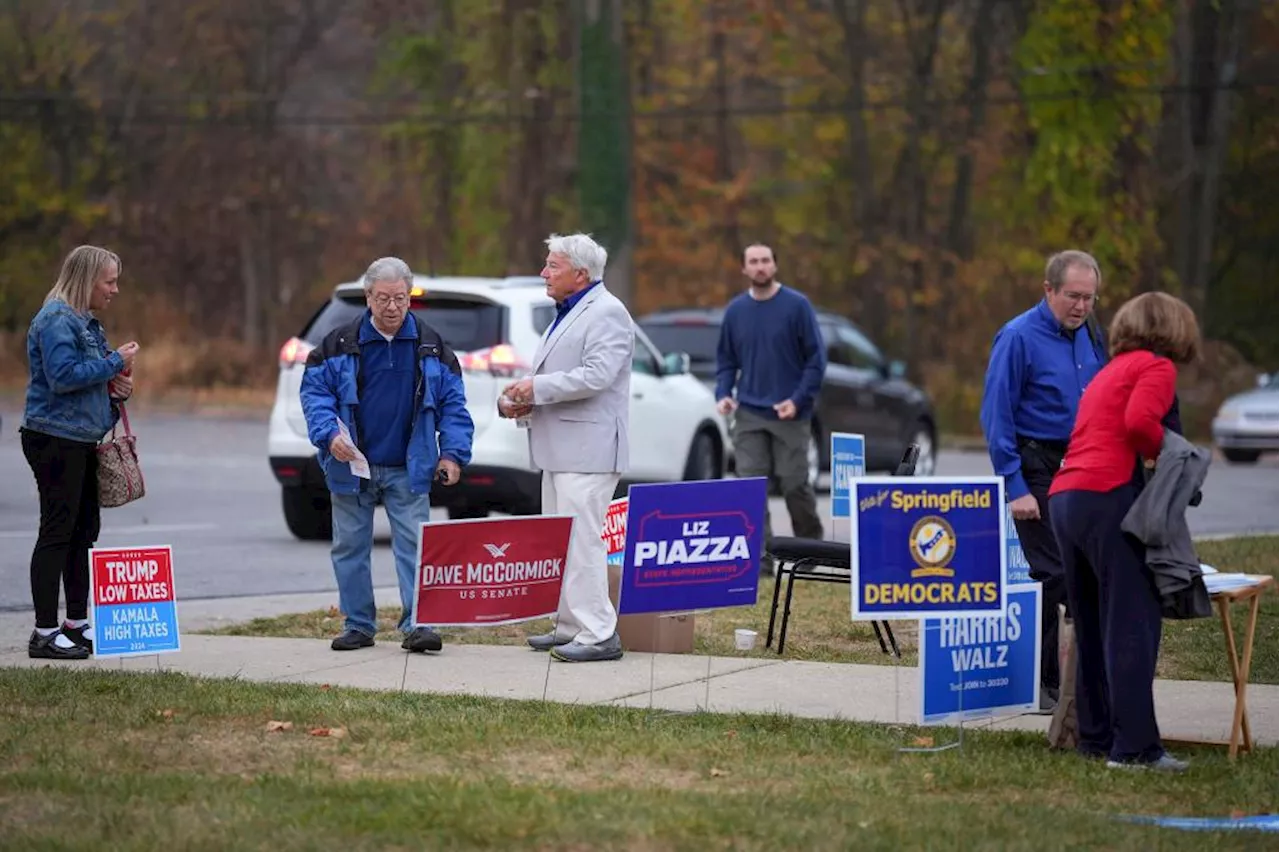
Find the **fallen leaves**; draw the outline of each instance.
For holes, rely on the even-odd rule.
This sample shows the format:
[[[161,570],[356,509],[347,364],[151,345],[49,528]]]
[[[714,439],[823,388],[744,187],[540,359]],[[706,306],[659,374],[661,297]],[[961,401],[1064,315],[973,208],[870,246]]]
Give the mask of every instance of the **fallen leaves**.
[[[918,736],[912,739],[912,743],[913,747],[926,748],[932,747],[936,744],[934,738],[929,736]]]
[[[308,735],[315,737],[325,737],[337,739],[341,739],[347,737],[347,730],[343,727],[317,727],[309,730]]]
[[[172,709],[156,710],[156,715],[170,722],[175,716],[176,711]]]
[[[269,720],[266,725],[266,732],[286,732],[292,730],[293,726],[293,722],[289,721]]]
[[[709,773],[710,777],[722,777],[728,774],[725,770],[719,769],[721,768],[712,767]]]

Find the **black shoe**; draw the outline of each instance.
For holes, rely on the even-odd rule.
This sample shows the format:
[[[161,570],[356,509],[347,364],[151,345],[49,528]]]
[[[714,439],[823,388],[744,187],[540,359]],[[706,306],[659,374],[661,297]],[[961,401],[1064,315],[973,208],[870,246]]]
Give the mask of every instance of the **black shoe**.
[[[29,641],[28,653],[30,658],[61,660],[86,660],[89,656],[89,651],[78,645],[72,648],[64,648],[57,645],[55,641],[60,634],[55,632],[45,636],[40,635],[38,631],[33,631]]]
[[[61,629],[62,634],[77,646],[86,649],[91,655],[93,652],[93,641],[84,636],[90,626],[78,627],[74,627],[64,624]]]
[[[331,645],[332,650],[339,651],[345,651],[354,650],[365,647],[372,647],[375,643],[374,638],[353,629],[349,629],[339,636],[332,640]]]
[[[419,626],[404,637],[401,647],[406,650],[417,653],[436,652],[441,651],[443,643],[441,638],[436,632],[429,628]]]

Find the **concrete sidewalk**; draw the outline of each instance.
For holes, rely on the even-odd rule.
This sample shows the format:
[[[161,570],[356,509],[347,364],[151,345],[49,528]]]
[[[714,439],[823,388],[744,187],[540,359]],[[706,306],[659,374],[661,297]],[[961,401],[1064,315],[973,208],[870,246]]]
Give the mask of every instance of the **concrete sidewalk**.
[[[25,648],[30,615],[9,614],[0,617],[0,666],[29,668],[49,665],[146,671],[167,670],[209,677],[235,677],[249,681],[325,684],[367,689],[557,701],[562,703],[643,707],[680,711],[706,710],[719,713],[775,713],[801,717],[915,725],[919,716],[918,674],[915,667],[804,662],[784,659],[629,653],[618,663],[553,664],[548,655],[513,646],[449,645],[438,655],[410,655],[391,642],[343,654],[331,651],[326,640],[206,636],[189,632],[256,617],[325,608],[333,604],[333,593],[180,602],[183,651],[175,654],[71,663],[53,663],[27,658]],[[1169,740],[1227,741],[1234,707],[1234,689],[1227,683],[1160,680],[1154,688],[1161,734]],[[1253,734],[1259,745],[1277,745],[1280,686],[1249,685],[1247,700]],[[1048,716],[1018,716],[968,726],[1046,731]],[[378,599],[391,599],[395,590],[379,590]]]

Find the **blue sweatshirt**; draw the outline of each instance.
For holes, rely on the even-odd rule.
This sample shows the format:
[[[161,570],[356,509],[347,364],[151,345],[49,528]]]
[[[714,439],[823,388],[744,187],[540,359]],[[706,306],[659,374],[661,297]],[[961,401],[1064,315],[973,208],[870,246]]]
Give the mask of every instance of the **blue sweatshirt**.
[[[359,372],[359,404],[355,410],[360,447],[370,464],[389,466],[402,466],[406,464],[407,451],[413,424],[413,404],[418,373],[416,321],[410,313],[395,336],[390,342],[374,327],[368,314],[360,327],[358,342],[360,347]]]
[[[736,385],[738,403],[743,408],[762,417],[777,419],[774,404],[790,399],[797,406],[797,420],[810,418],[826,367],[826,356],[815,310],[804,295],[784,285],[771,299],[755,300],[749,293],[742,293],[731,302],[724,313],[717,352],[717,400],[732,396]]]

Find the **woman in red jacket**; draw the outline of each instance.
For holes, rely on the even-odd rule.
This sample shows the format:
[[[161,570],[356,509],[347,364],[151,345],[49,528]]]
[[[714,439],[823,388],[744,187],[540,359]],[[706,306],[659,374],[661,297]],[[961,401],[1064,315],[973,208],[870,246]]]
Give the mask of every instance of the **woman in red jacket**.
[[[1139,460],[1156,460],[1163,441],[1162,419],[1173,405],[1178,366],[1198,357],[1200,336],[1195,316],[1185,302],[1167,294],[1150,291],[1127,302],[1117,312],[1110,328],[1111,361],[1096,375],[1083,394],[1065,458],[1050,488],[1049,511],[1064,565],[1069,606],[1074,619],[1078,656],[1076,691],[1080,752],[1088,756],[1108,758],[1108,766],[1132,766],[1182,772],[1187,765],[1164,752],[1155,718],[1153,684],[1161,631],[1161,607],[1141,542],[1121,531],[1121,521],[1138,495],[1134,472]]]

